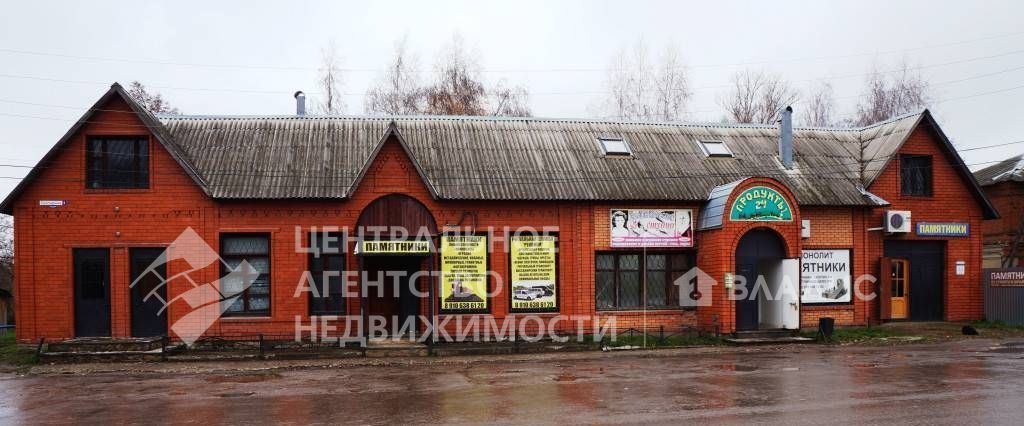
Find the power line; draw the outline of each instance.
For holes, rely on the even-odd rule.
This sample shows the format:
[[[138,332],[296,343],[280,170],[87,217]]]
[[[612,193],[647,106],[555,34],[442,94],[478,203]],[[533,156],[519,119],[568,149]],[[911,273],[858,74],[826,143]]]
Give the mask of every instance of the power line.
[[[916,71],[1004,57],[1024,53],[1024,49],[933,64],[891,70],[849,74],[825,78],[812,78],[793,81],[798,83],[803,82],[828,81],[868,76],[876,74],[889,74],[907,71]],[[163,90],[201,92],[276,95],[289,94],[294,91],[288,90],[270,90],[227,88],[211,88],[152,85],[153,88]],[[1,78],[22,79],[72,84],[95,85],[107,86],[107,82],[67,79],[0,73]],[[608,94],[608,91],[557,91],[555,92],[531,92],[529,96],[548,96]],[[1015,71],[1024,67],[1016,67],[995,72],[953,81],[938,83],[939,84],[948,84]],[[729,84],[718,85],[689,88],[685,90],[696,91],[712,90],[733,87]],[[364,96],[366,93],[352,92],[342,92],[342,96]],[[310,95],[318,94],[310,91]],[[652,89],[646,92],[655,91]]]
[[[129,63],[164,66],[176,66],[192,68],[204,68],[230,70],[246,69],[276,71],[318,71],[317,67],[304,67],[258,64],[224,64],[179,62],[166,60],[122,58],[82,55],[9,48],[0,48],[0,53],[106,62]],[[796,58],[755,60],[742,62],[683,65],[680,67],[705,68],[720,68],[770,64],[775,63],[787,63],[843,59],[858,57],[887,55],[940,48],[1024,35],[1024,31],[1007,33],[916,47],[859,53]],[[491,73],[594,72],[609,71],[607,67],[566,67],[562,68],[545,68],[537,69],[515,68],[483,68],[480,72]],[[342,67],[341,72],[385,72],[386,68],[363,67]],[[418,70],[414,72],[425,73],[435,72],[431,70]]]

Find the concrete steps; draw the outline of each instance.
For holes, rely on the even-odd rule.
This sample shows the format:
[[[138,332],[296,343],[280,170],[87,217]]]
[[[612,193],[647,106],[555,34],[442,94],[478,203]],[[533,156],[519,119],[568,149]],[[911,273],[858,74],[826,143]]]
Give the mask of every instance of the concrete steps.
[[[76,338],[47,344],[45,351],[40,354],[41,361],[63,363],[95,362],[150,361],[159,361],[163,358],[162,341],[160,337],[146,338],[91,338]]]
[[[385,338],[369,338],[367,344],[365,354],[366,357],[382,358],[391,357],[416,357],[429,356],[427,345],[408,337]]]
[[[802,337],[798,336],[798,330],[774,329],[767,329],[763,330],[738,331],[733,333],[733,337],[724,339],[728,343],[738,345],[756,345],[779,344],[809,343],[815,341],[815,339]]]

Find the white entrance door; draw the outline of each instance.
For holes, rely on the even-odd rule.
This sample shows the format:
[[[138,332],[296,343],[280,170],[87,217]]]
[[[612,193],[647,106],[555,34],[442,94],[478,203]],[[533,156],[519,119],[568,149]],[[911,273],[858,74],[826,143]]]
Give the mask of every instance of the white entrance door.
[[[782,323],[782,328],[794,330],[800,328],[800,307],[799,292],[800,278],[799,259],[782,259],[782,287],[784,290],[781,295]]]

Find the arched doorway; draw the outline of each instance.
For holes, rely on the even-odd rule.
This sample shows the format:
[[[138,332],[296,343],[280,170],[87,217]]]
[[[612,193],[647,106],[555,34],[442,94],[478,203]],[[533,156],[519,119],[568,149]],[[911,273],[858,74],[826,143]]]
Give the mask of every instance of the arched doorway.
[[[364,315],[364,328],[368,328],[369,324],[382,325],[386,335],[394,336],[400,332],[418,332],[422,324],[415,322],[421,313],[421,307],[425,305],[423,295],[430,293],[429,276],[413,277],[430,266],[431,252],[400,245],[377,245],[375,250],[356,250],[359,257],[362,295],[361,299]],[[431,243],[437,234],[437,225],[430,211],[418,200],[402,194],[389,194],[376,199],[364,208],[357,222],[362,240],[374,242],[414,241]]]
[[[737,331],[757,330],[764,328],[782,328],[781,319],[773,318],[781,314],[782,300],[775,300],[780,289],[783,259],[787,256],[784,241],[773,231],[762,227],[747,232],[737,244],[735,254],[735,267],[737,279],[742,276],[746,291],[736,290],[736,310],[735,319]]]

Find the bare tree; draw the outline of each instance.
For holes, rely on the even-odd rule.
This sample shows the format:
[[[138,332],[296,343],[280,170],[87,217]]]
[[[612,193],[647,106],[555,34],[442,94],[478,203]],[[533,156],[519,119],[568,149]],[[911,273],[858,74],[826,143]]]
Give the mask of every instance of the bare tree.
[[[443,115],[486,115],[488,111],[487,106],[487,92],[482,81],[478,56],[465,50],[462,38],[456,34],[451,42],[438,57],[435,64],[436,80],[425,89],[426,107],[426,112],[430,114]]]
[[[922,77],[919,71],[911,68],[904,62],[901,69],[895,72],[881,72],[876,69],[868,78],[865,91],[857,107],[856,116],[851,124],[862,126],[883,121],[890,118],[926,107],[931,99],[928,82]]]
[[[813,93],[803,104],[804,116],[803,120],[805,125],[815,127],[830,127],[837,125],[834,115],[835,102],[834,99],[834,92],[831,84],[827,82],[822,82]]]
[[[0,215],[0,263],[4,263],[8,265],[13,262],[14,251],[13,238],[13,218],[8,215]]]
[[[656,64],[650,60],[647,46],[641,38],[632,46],[621,49],[612,59],[606,83],[608,95],[604,102],[608,111],[617,118],[645,120],[675,121],[684,117],[691,94],[685,66],[679,49],[674,46],[667,46]]]
[[[171,105],[164,99],[160,93],[150,93],[144,85],[138,81],[132,81],[129,86],[128,93],[133,99],[149,111],[155,114],[180,114],[179,110]]]
[[[425,89],[421,87],[418,77],[418,59],[408,51],[407,37],[404,37],[396,43],[393,60],[375,86],[366,93],[365,102],[366,113],[377,114],[406,115],[423,113],[425,106]]]
[[[732,121],[742,123],[754,123],[771,124],[777,121],[781,109],[797,101],[799,97],[799,93],[778,75],[759,71],[744,70],[733,75],[733,92],[725,99],[721,103]]]
[[[344,83],[340,66],[341,59],[335,43],[332,39],[321,51],[321,64],[318,70],[318,76],[317,85],[319,93],[318,112],[322,114],[340,114],[345,112],[345,105],[342,93],[342,89]]]
[[[501,80],[494,88],[490,89],[490,100],[493,106],[490,115],[499,116],[527,117],[531,115],[531,111],[528,105],[528,92],[523,86],[515,86],[513,87],[507,86],[507,81]]]

